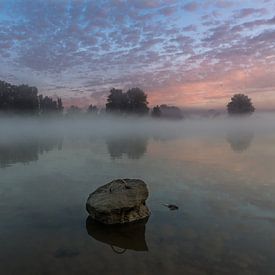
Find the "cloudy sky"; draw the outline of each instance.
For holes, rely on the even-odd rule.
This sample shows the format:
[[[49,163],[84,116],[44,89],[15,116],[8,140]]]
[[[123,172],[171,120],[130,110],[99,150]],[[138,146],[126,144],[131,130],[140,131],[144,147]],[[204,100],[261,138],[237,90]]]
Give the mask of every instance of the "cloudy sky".
[[[77,104],[84,107],[90,104],[104,105],[110,87],[120,88],[141,87],[147,93],[150,105],[164,103],[193,108],[216,108],[223,107],[233,93],[246,93],[251,97],[258,108],[275,108],[275,0],[206,0],[202,1],[168,0],[80,0],[65,1],[60,0],[0,0],[0,79],[16,84],[25,83],[39,88],[40,93],[62,97],[66,105]]]

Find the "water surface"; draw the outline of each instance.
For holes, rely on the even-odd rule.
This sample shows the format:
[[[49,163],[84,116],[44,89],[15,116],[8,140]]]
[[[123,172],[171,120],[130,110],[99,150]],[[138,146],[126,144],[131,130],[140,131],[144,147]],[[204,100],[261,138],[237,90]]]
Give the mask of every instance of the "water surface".
[[[98,124],[67,121],[57,124],[31,121],[15,128],[15,121],[7,123],[3,122],[7,130],[0,135],[0,274],[273,274],[275,267],[275,168],[275,131],[271,127],[253,123],[211,122],[149,122],[144,124],[139,121],[102,122]],[[89,193],[115,178],[141,178],[148,184],[149,193],[148,205],[152,213],[148,221],[110,230],[89,220],[85,208],[85,203]],[[179,206],[179,211],[170,211],[161,203],[172,203]]]

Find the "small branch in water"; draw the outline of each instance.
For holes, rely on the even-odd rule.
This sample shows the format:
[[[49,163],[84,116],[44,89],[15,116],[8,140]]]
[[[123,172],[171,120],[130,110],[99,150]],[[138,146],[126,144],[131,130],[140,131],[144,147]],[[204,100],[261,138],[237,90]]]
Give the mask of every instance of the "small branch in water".
[[[180,208],[178,206],[171,204],[161,204],[164,206],[170,209],[171,210],[177,210]]]

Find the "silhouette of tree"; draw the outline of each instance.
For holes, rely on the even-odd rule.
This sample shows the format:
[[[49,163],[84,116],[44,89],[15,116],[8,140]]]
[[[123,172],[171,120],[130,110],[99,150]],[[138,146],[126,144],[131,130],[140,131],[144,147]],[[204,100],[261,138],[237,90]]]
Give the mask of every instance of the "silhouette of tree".
[[[61,98],[57,98],[57,101],[56,101],[49,97],[48,96],[44,97],[41,95],[39,95],[39,100],[40,112],[41,114],[58,113],[58,112],[62,113],[63,111],[63,106]]]
[[[149,110],[149,109],[147,105],[148,104],[147,100],[147,96],[142,90],[138,88],[134,88],[130,89],[125,93],[122,92],[122,90],[112,88],[109,95],[107,99],[106,110],[108,112],[124,113],[141,114],[147,114]]]
[[[162,113],[159,106],[158,105],[154,107],[153,108],[151,114],[151,116],[157,118],[161,117]]]
[[[126,108],[127,104],[127,99],[125,94],[119,89],[112,88],[110,91],[110,93],[107,99],[106,110],[108,112],[115,112],[119,113],[120,112],[124,112]]]
[[[38,96],[38,91],[36,87],[31,87],[27,85],[21,85],[17,86],[0,80],[0,111],[5,112],[10,112],[24,114],[22,113],[33,114],[43,114],[51,112],[62,112],[63,110],[62,100],[59,97],[56,101],[49,97],[44,97],[41,95]]]
[[[174,106],[169,106],[165,104],[161,105],[160,104],[160,109],[162,116],[162,117],[170,119],[183,119],[183,115],[181,110],[178,107]]]
[[[58,110],[59,112],[63,112],[64,106],[63,108],[63,104],[61,98],[58,98],[57,101]]]
[[[71,116],[78,115],[81,113],[81,109],[79,107],[72,105],[68,108],[67,113],[67,115]]]
[[[243,94],[236,94],[231,98],[231,102],[228,103],[227,106],[228,113],[231,115],[235,115],[252,114],[255,110],[255,109],[249,97]]]
[[[0,111],[9,111],[17,113],[23,113],[38,114],[39,110],[38,97],[38,91],[36,87],[31,87],[27,85],[19,85],[21,86],[12,85],[4,81],[0,81]]]
[[[98,109],[97,106],[91,104],[88,108],[87,111],[87,113],[92,114],[90,113],[94,114],[97,114],[98,113]]]
[[[38,91],[36,87],[30,87],[26,85],[21,85],[16,88],[14,95],[14,100],[13,106],[14,110],[21,112],[34,113],[38,113],[39,108],[37,95]]]
[[[129,89],[126,94],[127,100],[127,110],[129,113],[142,114],[147,114],[149,110],[148,105],[147,99],[147,95],[141,89],[137,88],[131,88],[133,89]]]

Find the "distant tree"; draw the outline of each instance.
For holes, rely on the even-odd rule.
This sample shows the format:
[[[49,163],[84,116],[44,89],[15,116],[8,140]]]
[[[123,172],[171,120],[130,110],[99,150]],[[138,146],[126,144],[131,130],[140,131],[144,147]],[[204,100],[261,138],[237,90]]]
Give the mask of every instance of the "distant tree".
[[[255,110],[250,98],[247,96],[243,94],[236,94],[231,98],[231,102],[228,103],[227,106],[228,113],[231,115],[237,115],[252,114]]]
[[[98,109],[97,106],[91,104],[91,106],[90,104],[87,110],[87,113],[92,114],[97,114],[98,113]]]
[[[215,110],[216,109],[212,109],[208,110],[205,114],[204,112],[203,117],[214,118],[215,118],[221,115],[221,114],[220,112]]]
[[[147,99],[147,95],[141,89],[137,88],[131,88],[133,89],[129,89],[126,94],[127,100],[127,110],[129,113],[142,114],[147,114],[149,110],[148,105]]]
[[[58,98],[57,101],[58,110],[59,112],[63,112],[64,106],[63,108],[63,104],[61,98]]]
[[[157,106],[153,107],[151,114],[151,116],[157,118],[161,117],[162,113],[158,104]]]
[[[5,112],[10,112],[24,114],[22,113],[31,114],[43,114],[53,112],[58,112],[63,113],[63,107],[61,98],[57,98],[57,100],[54,100],[48,96],[44,97],[41,95],[38,96],[38,89],[35,87],[31,87],[27,85],[21,85],[17,86],[0,80],[0,111]]]
[[[13,107],[14,111],[17,111],[23,113],[23,112],[28,113],[37,114],[39,109],[38,98],[38,91],[36,87],[30,87],[27,85],[21,85],[16,87],[13,100]]]
[[[143,114],[147,114],[149,110],[148,106],[146,105],[148,104],[147,100],[147,96],[142,90],[138,88],[134,88],[130,89],[125,93],[124,94],[122,90],[112,88],[109,95],[107,99],[106,110],[108,112],[122,113]]]
[[[47,96],[43,97],[43,95],[39,95],[39,102],[40,114],[60,113],[64,112],[63,111],[63,106],[61,98],[57,98],[57,100],[52,99],[52,98]]]
[[[112,88],[110,91],[110,93],[107,99],[106,110],[108,112],[115,112],[119,113],[120,112],[124,112],[126,109],[127,103],[127,99],[125,94],[119,89]]]
[[[39,110],[38,95],[38,91],[36,87],[31,87],[27,85],[21,85],[17,86],[0,80],[0,111],[4,112],[8,111],[10,112],[19,113],[38,114]]]
[[[165,104],[161,105],[160,104],[160,109],[162,116],[162,117],[170,119],[183,119],[183,115],[181,109],[175,106],[169,106]]]
[[[72,114],[72,116],[75,115],[79,115],[81,113],[81,109],[79,107],[72,105],[67,109],[67,115],[71,116]]]

